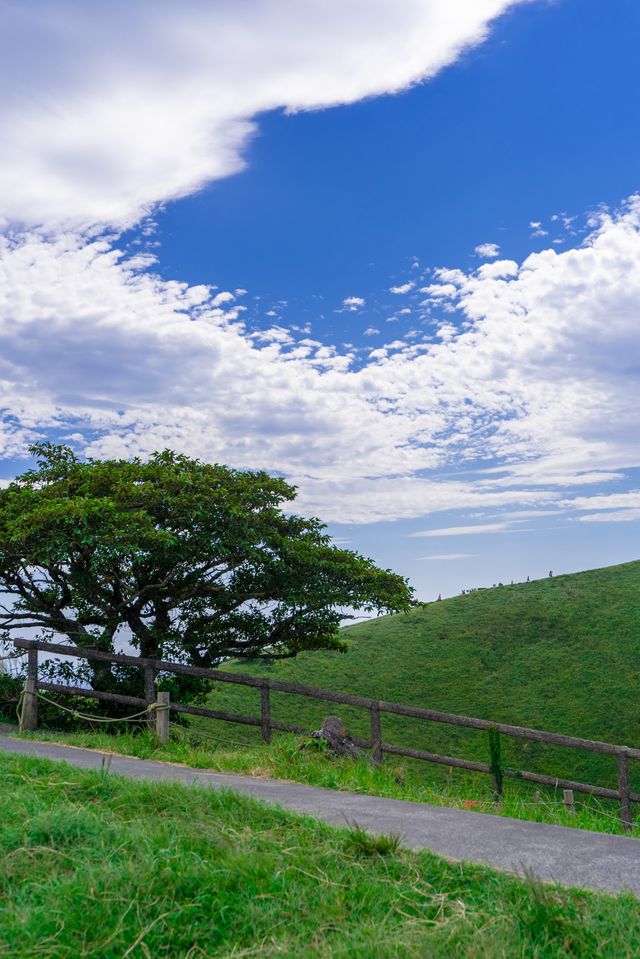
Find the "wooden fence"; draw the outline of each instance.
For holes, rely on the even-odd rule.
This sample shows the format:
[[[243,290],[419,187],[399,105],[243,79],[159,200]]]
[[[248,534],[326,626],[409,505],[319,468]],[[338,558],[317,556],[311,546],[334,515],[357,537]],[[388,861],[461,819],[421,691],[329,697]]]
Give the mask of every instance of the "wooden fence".
[[[640,803],[640,794],[631,792],[629,780],[629,759],[640,760],[640,749],[491,721],[326,690],[299,684],[156,660],[29,640],[15,639],[12,644],[29,655],[21,719],[21,729],[36,730],[38,690],[114,702],[156,712],[156,729],[162,741],[167,740],[169,712],[188,714],[261,728],[262,742],[270,744],[273,730],[303,734],[310,732],[300,726],[274,721],[271,714],[270,693],[274,691],[366,709],[370,717],[370,739],[355,739],[358,745],[371,751],[374,762],[380,762],[384,754],[401,756],[494,776],[494,790],[499,791],[499,772],[506,777],[620,801],[620,822],[626,830],[632,826],[632,803]],[[589,751],[616,757],[618,768],[618,788],[614,789],[520,770],[504,769],[499,771],[492,765],[391,744],[383,740],[381,714],[393,714],[421,720],[499,733],[508,737]],[[145,699],[109,692],[45,682],[38,678],[38,652],[74,657],[89,661],[138,667],[144,671]],[[155,679],[159,673],[180,674],[260,689],[260,717],[249,716],[172,702],[166,692],[156,694]]]

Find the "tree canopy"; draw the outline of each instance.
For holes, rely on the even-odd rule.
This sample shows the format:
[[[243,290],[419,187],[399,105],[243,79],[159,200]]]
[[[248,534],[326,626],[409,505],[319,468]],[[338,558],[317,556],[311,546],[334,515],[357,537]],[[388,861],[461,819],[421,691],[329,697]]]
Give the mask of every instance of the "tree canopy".
[[[113,651],[124,635],[140,655],[214,667],[226,658],[291,657],[304,650],[340,649],[339,625],[355,611],[399,612],[412,605],[412,590],[401,576],[378,567],[369,559],[333,544],[322,522],[287,512],[283,507],[295,499],[295,489],[283,479],[261,471],[243,471],[210,464],[169,451],[155,453],[147,459],[80,460],[68,447],[42,443],[31,448],[38,464],[0,492],[0,630],[5,636],[35,627],[50,637],[64,635],[71,644]]]

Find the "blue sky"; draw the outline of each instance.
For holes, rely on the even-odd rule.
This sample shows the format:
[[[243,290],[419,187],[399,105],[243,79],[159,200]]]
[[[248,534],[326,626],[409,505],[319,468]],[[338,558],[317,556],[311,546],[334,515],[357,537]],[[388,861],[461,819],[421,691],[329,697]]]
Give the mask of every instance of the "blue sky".
[[[332,306],[354,292],[380,294],[394,277],[403,278],[414,255],[425,264],[471,266],[474,247],[491,237],[515,260],[547,245],[544,237],[531,241],[529,223],[565,210],[579,217],[603,203],[615,205],[639,188],[640,130],[633,117],[640,104],[636,57],[640,26],[640,8],[629,0],[605,8],[599,0],[561,0],[516,7],[497,22],[488,39],[430,81],[400,95],[375,98],[347,106],[290,116],[279,110],[261,116],[257,133],[245,152],[248,165],[241,175],[219,181],[180,203],[172,204],[158,220],[163,274],[197,283],[214,281],[289,300],[300,298],[299,310],[318,310],[308,299],[319,295]]]
[[[36,0],[28,7],[0,0],[6,40],[3,87],[11,91],[0,111],[0,142],[7,161],[0,176],[0,456],[0,477],[8,479],[27,465],[26,446],[37,436],[62,439],[88,455],[133,455],[168,446],[207,459],[283,473],[300,487],[300,508],[323,516],[339,539],[412,578],[420,597],[635,559],[640,502],[638,315],[640,311],[640,201],[637,55],[640,9],[630,0],[607,5],[591,0],[408,0],[401,11],[387,0],[212,2],[112,4],[102,20],[77,0]]]

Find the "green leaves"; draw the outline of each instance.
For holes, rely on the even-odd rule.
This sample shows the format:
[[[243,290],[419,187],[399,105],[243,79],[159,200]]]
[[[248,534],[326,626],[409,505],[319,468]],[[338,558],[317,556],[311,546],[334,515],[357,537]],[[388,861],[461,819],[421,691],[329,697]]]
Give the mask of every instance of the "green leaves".
[[[38,465],[0,492],[0,589],[13,598],[0,613],[0,629],[17,630],[29,625],[64,634],[73,642],[112,650],[118,630],[128,630],[133,644],[143,656],[178,657],[199,665],[214,665],[227,657],[288,657],[306,649],[340,648],[339,625],[344,616],[356,610],[393,612],[409,608],[413,593],[403,579],[355,552],[334,547],[320,520],[285,513],[281,507],[295,498],[295,489],[284,480],[260,471],[239,471],[217,464],[207,464],[168,450],[154,454],[147,460],[79,460],[68,447],[40,444],[32,448]]]

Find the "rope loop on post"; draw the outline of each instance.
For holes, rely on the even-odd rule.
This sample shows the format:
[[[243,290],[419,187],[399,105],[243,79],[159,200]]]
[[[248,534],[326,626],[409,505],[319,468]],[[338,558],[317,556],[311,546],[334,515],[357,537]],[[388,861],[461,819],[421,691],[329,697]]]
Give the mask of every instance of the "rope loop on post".
[[[79,711],[64,706],[47,697],[39,691],[37,691],[38,697],[49,704],[71,715],[76,719],[107,724],[112,723],[132,721],[149,714],[159,707],[154,703],[150,704],[142,710],[134,714],[125,717],[111,718],[103,717],[80,713]]]

